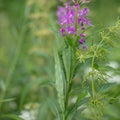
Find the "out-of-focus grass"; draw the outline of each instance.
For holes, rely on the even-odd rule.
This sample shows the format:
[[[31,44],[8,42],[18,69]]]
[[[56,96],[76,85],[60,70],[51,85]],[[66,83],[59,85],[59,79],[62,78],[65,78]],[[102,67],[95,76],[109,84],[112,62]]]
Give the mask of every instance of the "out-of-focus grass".
[[[40,115],[39,113],[38,118],[45,120],[49,120],[49,119],[54,117],[54,113],[51,109],[54,105],[50,102],[57,98],[56,97],[55,90],[53,86],[54,80],[54,67],[53,50],[54,44],[53,42],[55,38],[52,29],[51,22],[56,24],[56,14],[57,6],[59,5],[59,1],[51,0],[50,1],[46,0],[0,0],[0,97],[6,88],[6,93],[3,99],[15,98],[15,100],[8,102],[3,103],[2,107],[1,112],[5,113],[9,112],[13,113],[22,109],[39,109]],[[96,33],[100,31],[104,28],[114,24],[117,20],[120,14],[120,0],[94,0],[88,5],[91,11],[90,10],[90,15],[93,26],[91,30],[91,39],[98,40]],[[10,71],[10,67],[16,55],[17,46],[20,40],[23,40],[17,60],[10,78],[10,84],[6,87],[5,82]],[[120,57],[119,53],[120,47],[120,41],[118,47],[114,48],[110,55],[110,60],[118,62],[120,67]],[[114,92],[120,90],[117,87]],[[44,114],[43,110],[47,113]]]
[[[18,1],[14,0],[12,1],[6,0],[8,1],[1,1],[0,23],[1,27],[0,31],[1,39],[0,43],[1,43],[0,59],[1,63],[0,68],[0,74],[1,96],[5,89],[6,85],[5,84],[6,79],[11,68],[10,67],[13,61],[16,56],[16,51],[17,45],[19,42],[21,37],[22,41],[23,39],[23,43],[21,46],[20,52],[15,65],[14,66],[13,73],[11,74],[10,83],[7,89],[6,94],[4,99],[11,98],[15,98],[15,100],[4,104],[1,110],[6,112],[12,109],[13,111],[17,109],[22,108],[23,108],[25,103],[27,107],[30,103],[35,103],[43,100],[42,99],[49,94],[50,90],[51,89],[45,88],[41,89],[40,84],[41,79],[42,81],[43,86],[44,85],[49,83],[53,76],[53,67],[51,67],[53,64],[53,57],[52,46],[54,38],[53,35],[52,31],[50,29],[50,24],[48,10],[51,15],[52,13],[52,9],[54,9],[56,5],[55,6],[56,2],[52,1],[50,5],[45,1],[38,1],[40,0],[32,1],[34,0],[28,1]],[[46,6],[45,10],[44,6]],[[47,79],[48,81],[45,80]],[[25,97],[28,96],[27,98]]]

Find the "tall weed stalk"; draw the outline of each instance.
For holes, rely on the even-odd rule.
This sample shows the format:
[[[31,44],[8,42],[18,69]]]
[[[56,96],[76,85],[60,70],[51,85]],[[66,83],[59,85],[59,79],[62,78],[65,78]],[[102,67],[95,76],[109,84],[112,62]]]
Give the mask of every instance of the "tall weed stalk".
[[[74,120],[85,119],[89,118],[93,120],[99,120],[103,119],[104,115],[105,104],[106,105],[108,105],[110,100],[110,96],[106,93],[113,88],[112,87],[116,85],[115,83],[109,83],[109,77],[106,72],[111,70],[111,68],[107,66],[108,61],[109,62],[107,58],[109,54],[110,50],[116,44],[116,40],[120,39],[119,38],[120,29],[119,24],[120,24],[120,20],[117,21],[116,25],[109,27],[98,33],[98,37],[99,36],[101,40],[94,40],[94,42],[89,41],[89,35],[87,41],[85,40],[86,36],[86,28],[84,28],[84,24],[89,25],[87,26],[92,26],[90,22],[86,17],[84,12],[87,8],[80,9],[79,3],[82,6],[84,3],[80,3],[78,1],[74,1],[71,6],[69,3],[65,3],[65,7],[61,7],[59,8],[57,13],[58,17],[58,22],[61,28],[60,29],[61,34],[59,31],[56,35],[55,50],[55,71],[56,79],[55,86],[57,91],[58,97],[59,108],[58,109],[60,118],[58,119],[63,120]],[[88,65],[88,70],[86,73],[86,67],[83,67],[84,65]],[[80,11],[83,12],[83,15],[78,15]],[[79,19],[81,19],[80,23],[82,24],[79,24]],[[78,87],[79,86],[77,90],[75,83]],[[76,78],[79,82],[77,84]],[[83,16],[84,16],[84,20],[82,21]],[[86,19],[87,23],[84,23]],[[81,73],[78,72],[81,70]],[[70,28],[71,26],[72,24],[72,28]],[[90,35],[94,35],[94,33]],[[114,40],[113,42],[113,38],[114,36]],[[72,13],[73,11],[74,15]],[[71,18],[72,15],[73,18]],[[87,10],[86,13],[88,12]],[[71,16],[70,15],[71,12]]]

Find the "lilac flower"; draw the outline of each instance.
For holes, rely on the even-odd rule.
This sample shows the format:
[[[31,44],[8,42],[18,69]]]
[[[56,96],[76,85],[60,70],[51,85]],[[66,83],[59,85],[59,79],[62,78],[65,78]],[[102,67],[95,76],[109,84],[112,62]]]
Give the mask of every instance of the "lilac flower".
[[[65,36],[65,28],[60,28],[60,32],[62,33],[62,36]]]
[[[81,38],[79,40],[79,44],[84,44],[85,42],[85,34],[81,33],[80,36]]]
[[[89,9],[87,7],[83,9],[81,9],[79,4],[75,4],[71,6],[69,5],[71,4],[67,3],[66,2],[65,7],[59,7],[57,13],[58,19],[58,23],[60,26],[60,31],[62,35],[62,36],[71,35],[75,35],[80,34],[80,38],[81,37],[79,41],[80,44],[83,44],[85,41],[85,35],[79,33],[81,29],[81,33],[82,33],[83,30],[85,30],[86,26],[91,26],[90,20],[87,18],[86,18],[88,15]]]
[[[84,37],[83,39],[82,37],[79,41],[80,44],[83,44],[85,41]]]
[[[79,41],[80,44],[83,44],[85,41],[85,36],[82,32],[80,35],[81,39]]]
[[[82,32],[80,35],[81,37],[85,37],[85,36]]]
[[[69,34],[73,33],[71,34],[76,34],[75,26],[69,26],[65,29],[67,29],[67,33]]]

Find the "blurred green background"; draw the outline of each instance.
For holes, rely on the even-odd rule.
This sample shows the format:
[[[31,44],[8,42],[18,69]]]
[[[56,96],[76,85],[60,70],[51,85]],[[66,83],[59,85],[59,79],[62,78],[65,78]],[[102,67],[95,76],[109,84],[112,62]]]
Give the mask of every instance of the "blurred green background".
[[[58,26],[56,25],[57,21],[56,12],[57,8],[61,3],[57,0],[0,0],[0,105],[1,103],[0,113],[6,113],[21,114],[21,111],[25,110],[29,111],[34,110],[39,110],[37,115],[38,120],[53,120],[54,116],[54,112],[51,108],[53,101],[57,98],[54,86],[53,85],[55,79],[54,74],[54,51],[53,53],[55,36],[54,34],[55,30]],[[120,0],[94,0],[88,4],[90,11],[90,18],[94,27],[91,32],[93,33],[101,30],[104,28],[114,24],[120,16]],[[114,48],[109,57],[110,61],[114,61],[118,66],[119,64],[118,71],[120,71],[120,43],[116,48]],[[120,105],[117,104],[118,108],[116,109],[117,113],[113,113],[113,119],[105,119],[108,120],[119,120],[118,116],[117,116],[120,112]],[[120,91],[119,87],[114,91],[118,92]],[[4,100],[1,99],[4,98]]]

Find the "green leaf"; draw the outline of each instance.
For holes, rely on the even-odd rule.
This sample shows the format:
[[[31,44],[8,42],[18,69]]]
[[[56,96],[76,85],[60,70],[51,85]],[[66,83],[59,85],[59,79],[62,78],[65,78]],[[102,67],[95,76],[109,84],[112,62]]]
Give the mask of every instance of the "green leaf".
[[[100,66],[96,63],[94,63],[93,67],[96,69],[100,68],[98,67]]]
[[[84,92],[82,95],[81,93],[79,97],[78,95],[78,98],[75,104],[75,105],[72,106],[69,110],[67,114],[68,117],[75,114],[77,111],[78,113],[78,107],[79,109],[80,114],[86,107],[83,107],[79,108],[80,106],[87,103],[89,99],[90,98],[85,96],[88,94]]]
[[[13,120],[24,120],[24,119],[16,115],[8,114],[4,114],[6,115],[0,115],[3,117],[7,118],[11,118]]]
[[[90,97],[86,97],[77,103],[77,107],[81,106],[81,105],[85,104],[89,101]]]
[[[60,109],[58,104],[55,99],[52,98],[48,98],[49,102],[48,103],[50,108],[53,113],[58,119],[59,120],[61,120],[61,117],[59,113],[60,113]]]
[[[57,91],[58,97],[59,102],[61,110],[62,110],[63,113],[65,109],[64,99],[65,101],[64,90],[65,82],[65,78],[64,73],[62,69],[62,64],[61,63],[59,54],[56,52],[55,55],[55,75],[56,79],[55,86]]]
[[[63,59],[65,70],[67,82],[69,82],[71,76],[71,72],[72,60],[72,55],[70,47],[69,47],[63,51]]]
[[[103,93],[107,92],[113,88],[116,84],[114,83],[108,83],[101,85],[99,92]]]
[[[77,114],[81,114],[81,113],[85,108],[86,107],[82,107],[78,109],[73,109],[70,111],[69,111],[68,115],[68,119],[72,120],[72,118],[76,117]]]
[[[7,102],[14,101],[16,99],[14,98],[9,98],[11,99],[6,99],[0,100],[0,102]]]
[[[65,39],[69,46],[73,47],[73,39],[71,37],[67,36],[66,35],[66,39]]]
[[[87,96],[87,92],[83,91],[85,92],[83,92],[79,95],[78,96],[77,100],[77,104],[83,100],[81,99],[83,99]]]

